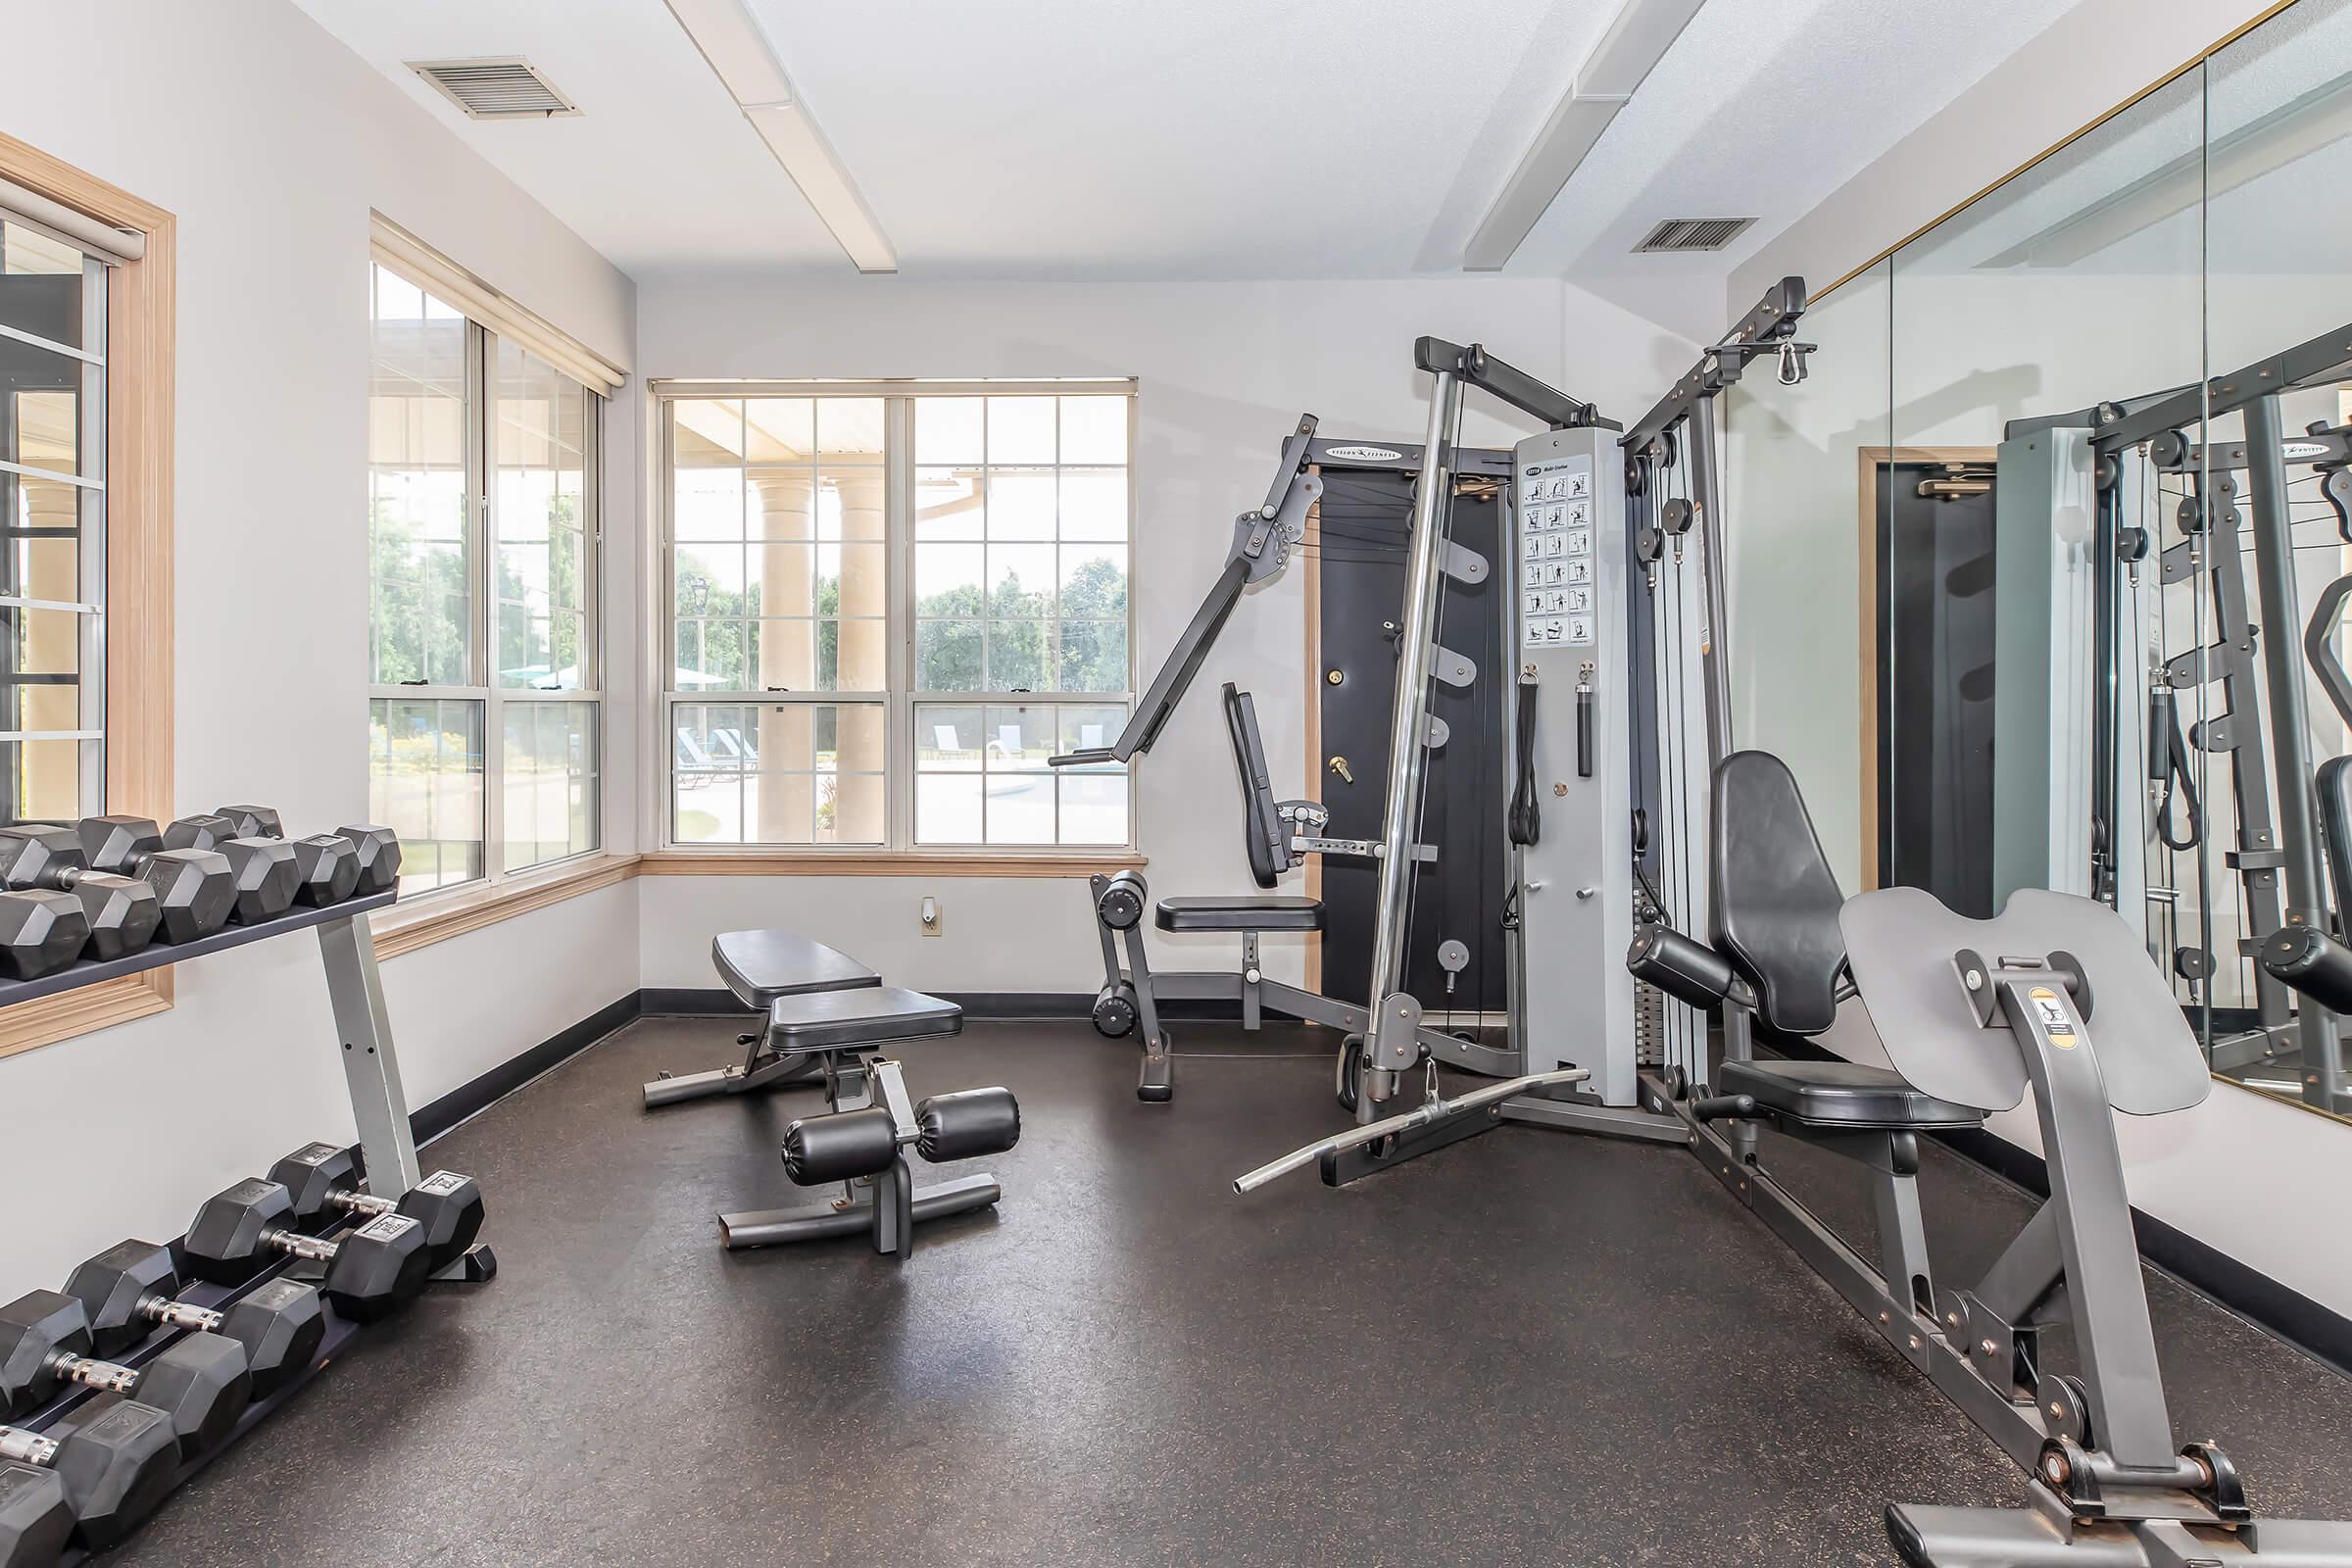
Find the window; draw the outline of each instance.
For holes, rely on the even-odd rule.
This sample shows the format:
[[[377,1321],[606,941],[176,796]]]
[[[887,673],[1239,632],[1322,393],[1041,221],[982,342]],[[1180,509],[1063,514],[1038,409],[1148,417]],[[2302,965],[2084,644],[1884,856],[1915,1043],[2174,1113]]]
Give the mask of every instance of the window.
[[[495,878],[588,853],[599,846],[598,438],[603,399],[561,368],[379,261],[371,270],[370,503],[370,807],[375,817],[402,835],[404,893]]]
[[[6,548],[0,563],[0,812],[9,821],[65,820],[105,811],[106,406],[106,263],[43,229],[0,210],[0,521]]]
[[[687,387],[662,390],[670,628],[670,842],[681,845],[856,846],[896,849],[1126,845],[1132,837],[1126,768],[1049,769],[1050,755],[1115,737],[1131,701],[1128,465],[1134,385],[1127,381],[915,387],[907,383],[774,386],[720,395]]]

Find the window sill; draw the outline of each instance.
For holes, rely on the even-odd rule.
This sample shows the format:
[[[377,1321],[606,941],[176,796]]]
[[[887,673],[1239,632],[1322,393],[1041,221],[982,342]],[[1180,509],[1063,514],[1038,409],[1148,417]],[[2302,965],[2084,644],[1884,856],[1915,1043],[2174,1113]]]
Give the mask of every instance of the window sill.
[[[1148,858],[1135,850],[1021,852],[996,851],[855,851],[814,853],[803,850],[733,850],[709,852],[674,850],[641,857],[636,872],[648,876],[950,876],[991,878],[1047,877],[1083,878],[1097,872],[1144,866]]]
[[[172,969],[160,968],[0,1009],[0,1057],[21,1053],[171,1009],[172,1004]]]
[[[529,873],[495,885],[423,895],[412,902],[397,904],[371,917],[370,927],[379,958],[389,958],[618,883],[638,874],[639,857],[600,854],[539,873]]]

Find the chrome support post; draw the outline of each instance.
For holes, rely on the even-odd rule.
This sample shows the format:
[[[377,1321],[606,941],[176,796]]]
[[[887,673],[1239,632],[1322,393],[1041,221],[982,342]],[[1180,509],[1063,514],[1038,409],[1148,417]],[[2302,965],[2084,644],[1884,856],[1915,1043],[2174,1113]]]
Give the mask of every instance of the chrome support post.
[[[1406,923],[1418,862],[1412,850],[1426,783],[1430,695],[1444,546],[1452,489],[1453,443],[1459,421],[1460,382],[1451,369],[1435,371],[1423,464],[1414,491],[1406,589],[1391,727],[1392,760],[1385,798],[1378,904],[1371,962],[1371,1015],[1355,1114],[1362,1125],[1377,1120],[1380,1104],[1396,1095],[1398,1075],[1418,1060],[1419,1004],[1404,991]]]

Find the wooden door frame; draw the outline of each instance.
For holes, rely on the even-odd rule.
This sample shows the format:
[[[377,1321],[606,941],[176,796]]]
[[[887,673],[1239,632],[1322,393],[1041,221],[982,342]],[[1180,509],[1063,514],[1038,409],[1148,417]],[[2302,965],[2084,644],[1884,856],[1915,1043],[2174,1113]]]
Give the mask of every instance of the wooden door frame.
[[[1998,449],[1981,446],[1865,446],[1857,449],[1859,601],[1860,756],[1861,891],[1874,891],[1882,885],[1879,856],[1880,727],[1879,712],[1881,651],[1877,633],[1879,553],[1876,539],[1881,519],[1877,494],[1880,470],[1898,464],[1918,463],[1993,466]]]
[[[1322,687],[1320,605],[1321,595],[1320,498],[1306,510],[1301,546],[1305,601],[1304,621],[1306,687],[1303,719],[1305,761],[1301,798],[1321,804],[1321,742],[1320,710]],[[1321,994],[1324,956],[1323,933],[1318,929],[1306,934],[1304,988]],[[1308,856],[1304,880],[1305,895],[1320,902],[1323,893],[1322,857]],[[1320,478],[1320,465],[1309,465],[1309,475]]]

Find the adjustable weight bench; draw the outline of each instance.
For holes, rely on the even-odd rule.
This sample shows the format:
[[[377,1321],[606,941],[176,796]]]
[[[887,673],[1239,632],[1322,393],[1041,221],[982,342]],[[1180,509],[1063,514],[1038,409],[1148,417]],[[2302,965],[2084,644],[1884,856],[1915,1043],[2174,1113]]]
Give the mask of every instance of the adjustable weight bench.
[[[762,1014],[779,999],[839,990],[880,987],[881,976],[843,953],[785,930],[752,930],[719,934],[710,948],[714,968],[745,1006]],[[808,1081],[820,1063],[813,1054],[779,1054],[765,1029],[739,1035],[737,1044],[749,1048],[743,1063],[676,1077],[665,1070],[643,1090],[647,1109],[710,1096],[741,1094]]]
[[[995,1177],[980,1173],[917,1189],[904,1151],[909,1148],[934,1164],[1004,1152],[1019,1142],[1019,1107],[1009,1089],[990,1086],[910,1101],[901,1062],[878,1052],[890,1043],[957,1036],[963,1023],[960,1006],[936,997],[881,984],[879,977],[837,951],[785,931],[724,933],[713,940],[713,964],[739,998],[765,1010],[764,1027],[743,1040],[752,1048],[743,1065],[685,1079],[659,1079],[646,1086],[648,1107],[680,1099],[821,1080],[829,1108],[791,1123],[781,1145],[786,1173],[798,1186],[843,1183],[843,1192],[827,1209],[741,1211],[719,1216],[722,1246],[734,1250],[866,1233],[880,1252],[909,1257],[917,1222],[994,1205],[1004,1191]],[[670,1084],[694,1085],[680,1095],[658,1095]]]

